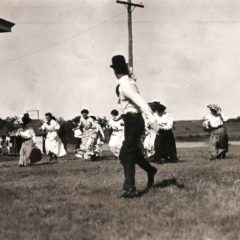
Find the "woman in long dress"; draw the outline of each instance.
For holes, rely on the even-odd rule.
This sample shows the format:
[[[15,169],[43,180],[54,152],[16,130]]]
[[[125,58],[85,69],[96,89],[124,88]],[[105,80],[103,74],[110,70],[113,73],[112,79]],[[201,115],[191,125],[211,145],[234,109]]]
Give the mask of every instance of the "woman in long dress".
[[[89,111],[87,109],[83,109],[81,112],[82,116],[80,119],[79,128],[82,132],[82,142],[80,148],[80,149],[75,156],[79,158],[91,159],[91,155],[89,153],[89,148],[91,144],[92,140],[92,128],[94,124],[92,118],[87,115],[89,115]]]
[[[166,107],[158,102],[154,102],[149,104],[159,125],[159,130],[156,136],[154,144],[154,148],[155,152],[153,161],[158,163],[171,162],[176,162],[178,161],[177,154],[175,138],[172,130],[173,124],[173,120],[172,116],[168,113],[166,111]]]
[[[36,141],[36,137],[33,128],[29,127],[28,125],[31,121],[31,119],[27,113],[22,117],[22,128],[18,129],[16,134],[17,136],[21,136],[22,140],[22,144],[21,146],[20,153],[19,166],[22,167],[27,166],[30,164],[30,160],[29,158],[33,148],[34,148]]]
[[[41,129],[46,131],[47,135],[46,134],[45,146],[46,152],[50,157],[50,161],[59,159],[57,158],[62,156],[66,155],[66,151],[62,142],[57,132],[60,128],[60,126],[56,120],[56,118],[50,113],[45,113],[46,121],[41,127]]]
[[[92,160],[96,160],[100,155],[100,154],[102,151],[102,146],[104,142],[105,136],[102,128],[99,122],[95,116],[93,116],[89,117],[93,119],[93,124],[91,128],[91,142],[89,146],[88,151],[87,150],[88,155],[90,155]]]
[[[224,159],[226,156],[227,151],[228,153],[228,136],[227,131],[225,126],[225,122],[229,119],[228,118],[223,112],[222,114],[221,108],[217,105],[215,104],[211,104],[207,106],[210,110],[210,113],[204,117],[203,123],[203,127],[210,133],[209,144],[210,160],[220,159]]]
[[[80,149],[80,148],[82,141],[82,136],[83,134],[80,128],[81,127],[80,124],[80,116],[76,117],[72,120],[72,122],[74,126],[74,128],[72,130],[74,134],[75,144],[75,152],[77,153]]]
[[[121,116],[119,116],[119,112],[115,109],[111,111],[111,116],[113,117],[109,120],[108,127],[109,128],[111,132],[111,136],[109,142],[109,148],[112,153],[117,157],[119,156],[120,151],[122,144],[124,140],[124,122]]]

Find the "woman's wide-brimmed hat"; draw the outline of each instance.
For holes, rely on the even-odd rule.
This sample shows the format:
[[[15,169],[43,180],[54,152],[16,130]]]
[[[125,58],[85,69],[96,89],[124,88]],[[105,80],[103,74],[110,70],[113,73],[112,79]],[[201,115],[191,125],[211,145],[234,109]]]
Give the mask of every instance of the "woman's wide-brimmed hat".
[[[166,110],[166,107],[159,102],[153,101],[155,102],[152,102],[148,103],[153,112],[159,111],[157,112],[162,112]]]
[[[220,105],[219,107],[217,104],[210,104],[206,106],[211,110],[216,111],[221,111]]]
[[[112,65],[109,66],[112,68],[118,68],[125,67],[125,69],[128,65],[126,62],[125,57],[121,55],[116,55],[112,57]]]

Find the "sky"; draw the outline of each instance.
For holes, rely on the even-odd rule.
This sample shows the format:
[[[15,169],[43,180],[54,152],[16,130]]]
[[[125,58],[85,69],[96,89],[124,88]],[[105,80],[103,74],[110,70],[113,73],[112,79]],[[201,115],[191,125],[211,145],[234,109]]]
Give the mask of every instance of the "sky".
[[[111,110],[115,108],[120,110],[115,93],[117,81],[110,66],[112,55],[121,54],[128,56],[127,12],[123,4],[117,4],[115,0],[1,0],[0,11],[0,17],[16,23],[11,33],[0,33],[0,87],[1,91],[0,104],[0,117],[21,115],[28,110],[38,109],[42,118],[45,112],[52,112],[55,116],[70,119],[80,114],[81,109],[85,108],[89,109],[91,115],[104,116],[109,117]],[[213,103],[219,104],[225,113],[232,117],[240,116],[237,105],[240,97],[240,0],[144,0],[144,8],[136,8],[133,12],[133,26],[134,70],[139,88],[142,95],[148,102],[157,100],[164,104],[176,120],[191,119],[201,119],[207,111],[206,105]]]

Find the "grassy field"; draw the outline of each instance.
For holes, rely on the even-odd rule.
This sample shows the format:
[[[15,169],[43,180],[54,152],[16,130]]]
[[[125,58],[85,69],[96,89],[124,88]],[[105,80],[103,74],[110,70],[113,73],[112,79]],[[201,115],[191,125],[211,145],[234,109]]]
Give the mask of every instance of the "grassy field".
[[[44,161],[38,165],[25,168],[18,168],[16,159],[12,157],[3,158],[0,162],[0,240],[58,240],[65,239],[70,240],[114,239],[151,239],[170,240],[174,239],[191,240],[240,240],[240,147],[230,147],[229,159],[209,162],[207,150],[203,148],[195,149],[179,149],[179,155],[181,162],[173,164],[156,165],[158,169],[154,188],[144,194],[138,199],[119,199],[123,179],[122,168],[117,160],[113,160],[108,151],[104,160],[94,162],[70,158],[65,158],[54,164],[48,164]],[[144,190],[147,179],[143,171],[137,168],[136,180],[138,189]]]

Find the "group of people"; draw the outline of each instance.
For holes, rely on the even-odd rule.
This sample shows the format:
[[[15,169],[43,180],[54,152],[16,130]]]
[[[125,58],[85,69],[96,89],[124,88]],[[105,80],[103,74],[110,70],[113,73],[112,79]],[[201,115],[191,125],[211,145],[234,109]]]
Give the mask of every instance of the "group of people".
[[[171,115],[165,112],[166,107],[158,102],[151,102],[149,105],[158,121],[160,128],[158,134],[153,131],[149,125],[145,125],[145,130],[141,139],[142,150],[145,156],[151,161],[158,163],[162,163],[166,161],[177,161],[176,146],[172,130],[173,122]],[[104,132],[96,117],[94,116],[89,116],[89,112],[87,109],[83,109],[80,116],[73,119],[73,134],[76,141],[75,151],[76,151],[75,157],[94,160],[100,156],[105,138]],[[60,126],[55,117],[50,113],[45,113],[45,120],[40,129],[46,133],[45,140],[45,147],[46,153],[49,157],[49,161],[57,161],[59,157],[66,155],[66,150],[58,133]],[[20,155],[19,166],[26,166],[32,163],[30,157],[33,149],[36,148],[36,136],[34,130],[31,126],[31,117],[26,113],[22,118],[22,127],[18,129],[16,135],[22,137],[22,145],[20,151]],[[120,152],[124,139],[124,123],[123,116],[115,109],[111,111],[111,118],[108,122],[106,128],[109,132],[110,138],[108,145],[110,150],[117,160],[119,157]]]
[[[150,161],[158,163],[170,162],[174,162],[178,161],[175,140],[172,129],[173,125],[173,120],[170,114],[165,111],[166,107],[158,102],[148,103],[153,112],[159,126],[158,135],[153,131],[149,125],[145,125],[145,130],[141,138],[141,148],[146,158]],[[102,146],[106,137],[103,129],[95,116],[89,116],[89,112],[86,108],[81,111],[81,116],[76,117],[72,121],[74,125],[73,132],[74,132],[76,157],[81,158],[95,160],[99,157],[102,151]],[[118,110],[115,109],[111,111],[111,118],[105,127],[110,137],[108,144],[110,150],[116,159],[118,159],[124,139],[124,124],[123,115],[119,114]]]
[[[157,133],[153,130],[149,124],[145,126],[145,130],[141,138],[141,147],[145,157],[150,161],[161,164],[165,162],[174,162],[178,161],[177,154],[176,145],[174,135],[172,130],[173,124],[173,119],[171,115],[166,112],[166,107],[158,102],[150,102],[149,105],[153,112],[153,114],[159,126],[159,130]],[[116,157],[119,157],[121,147],[124,140],[124,125],[123,116],[119,115],[118,111],[114,109],[111,113],[112,117],[109,122],[108,127],[111,132],[111,135],[109,143],[109,148]]]
[[[172,129],[173,124],[173,120],[170,114],[166,112],[166,107],[158,102],[153,102],[149,104],[143,99],[136,84],[136,78],[132,76],[131,72],[123,55],[117,55],[112,57],[112,65],[109,66],[112,68],[117,79],[117,84],[116,93],[123,112],[124,128],[124,140],[120,149],[119,158],[123,166],[124,178],[123,190],[122,197],[127,198],[131,198],[139,196],[135,186],[135,164],[138,164],[147,174],[148,179],[147,184],[147,188],[151,188],[154,183],[154,179],[157,169],[146,160],[146,157],[153,157],[154,162],[162,163],[165,161],[178,161],[175,141]],[[228,151],[228,137],[225,124],[228,118],[222,112],[220,107],[214,103],[207,106],[210,110],[210,113],[204,117],[203,126],[210,134],[209,146],[210,154],[210,160],[225,158]],[[144,143],[145,155],[141,149],[141,141],[142,135],[145,135]],[[143,133],[147,130],[145,134]]]
[[[154,183],[154,178],[157,172],[157,168],[150,164],[153,162],[157,163],[172,162],[177,162],[178,160],[175,139],[172,129],[173,125],[173,117],[166,111],[166,107],[159,102],[155,102],[147,103],[140,94],[136,83],[136,79],[131,73],[123,55],[117,55],[112,58],[112,65],[110,66],[113,70],[118,82],[116,92],[123,114],[121,114],[115,109],[111,111],[111,118],[107,124],[107,128],[110,132],[109,148],[117,159],[118,157],[123,165],[124,180],[122,197],[127,198],[137,197],[139,195],[135,186],[135,165],[138,164],[142,169],[146,171],[148,179],[147,184],[147,188],[151,188]],[[89,116],[89,112],[86,108],[81,111],[81,117],[76,117],[73,121],[74,126],[73,133],[76,140],[76,157],[95,160],[100,155],[102,146],[105,139],[105,134],[98,120],[95,116]],[[203,126],[206,130],[210,132],[210,151],[211,155],[210,160],[225,158],[228,150],[228,137],[224,124],[228,118],[221,112],[221,108],[215,104],[207,105],[211,112],[204,117]],[[57,161],[59,157],[66,155],[66,151],[58,133],[60,126],[55,117],[50,113],[45,114],[46,120],[40,128],[46,133],[45,146],[46,152],[49,156],[51,161]],[[26,166],[31,164],[31,159],[32,149],[36,148],[36,137],[33,128],[29,127],[31,119],[27,113],[22,118],[22,127],[17,131],[17,135],[22,137],[23,141],[20,154],[19,166]]]
[[[172,129],[173,125],[173,117],[166,111],[166,107],[159,102],[152,102],[148,104],[159,128],[157,132],[153,129],[149,123],[146,123],[144,132],[142,133],[140,145],[145,158],[152,162],[161,164],[165,162],[177,162],[178,160],[175,139]],[[76,143],[75,151],[78,158],[90,159],[94,160],[100,156],[105,138],[104,131],[95,116],[89,116],[89,110],[83,109],[80,116],[73,119],[74,126],[73,130]],[[205,116],[203,120],[203,128],[210,133],[209,144],[210,160],[224,159],[228,150],[228,137],[226,128],[224,123],[229,119],[222,111],[220,107],[214,103],[207,106],[211,112]],[[50,161],[56,160],[60,157],[66,155],[66,150],[58,133],[60,126],[55,117],[50,113],[45,113],[46,120],[40,128],[46,132],[45,146],[46,152],[49,156]],[[110,150],[118,160],[120,152],[124,139],[124,116],[120,114],[117,109],[111,110],[111,117],[106,127],[109,133],[110,137],[108,145]],[[20,152],[20,157],[19,166],[25,166],[30,163],[29,158],[31,151],[36,145],[36,138],[33,128],[28,126],[31,120],[28,114],[24,114],[22,121],[22,128],[18,129],[17,135],[22,137],[23,143]],[[9,142],[6,138],[6,136],[2,136],[1,143],[1,154],[9,154]]]
[[[36,144],[36,136],[34,130],[30,124],[32,120],[27,112],[22,118],[22,127],[17,130],[16,136],[20,136],[22,139],[22,143],[20,151],[19,166],[22,167],[30,165],[32,163],[38,161],[34,158],[38,158],[40,161],[39,154],[34,154],[34,149],[37,149]],[[46,113],[45,116],[46,120],[43,124],[40,129],[46,133],[45,142],[45,146],[46,154],[50,157],[49,161],[57,161],[59,157],[66,155],[66,151],[62,142],[60,138],[57,133],[60,128],[60,126],[55,117],[50,113]],[[40,153],[37,150],[36,153]]]
[[[176,162],[178,161],[176,145],[175,139],[172,128],[173,128],[173,119],[171,115],[166,111],[166,107],[159,102],[150,102],[149,105],[158,124],[159,124],[159,128],[158,132],[154,131],[149,124],[145,124],[145,131],[142,136],[142,140],[141,143],[144,155],[149,161],[161,164],[165,162]],[[209,139],[209,149],[210,155],[209,160],[213,161],[217,159],[225,159],[228,151],[229,140],[225,124],[229,119],[226,114],[222,113],[221,108],[216,104],[210,104],[206,107],[208,107],[210,111],[203,119],[203,126],[204,130],[208,132],[210,136]],[[117,110],[113,110],[111,113],[112,117],[109,122],[108,127],[111,131],[111,137],[109,143],[109,148],[116,157],[118,157],[120,152],[121,147],[124,140],[124,125],[123,116],[119,114]]]

